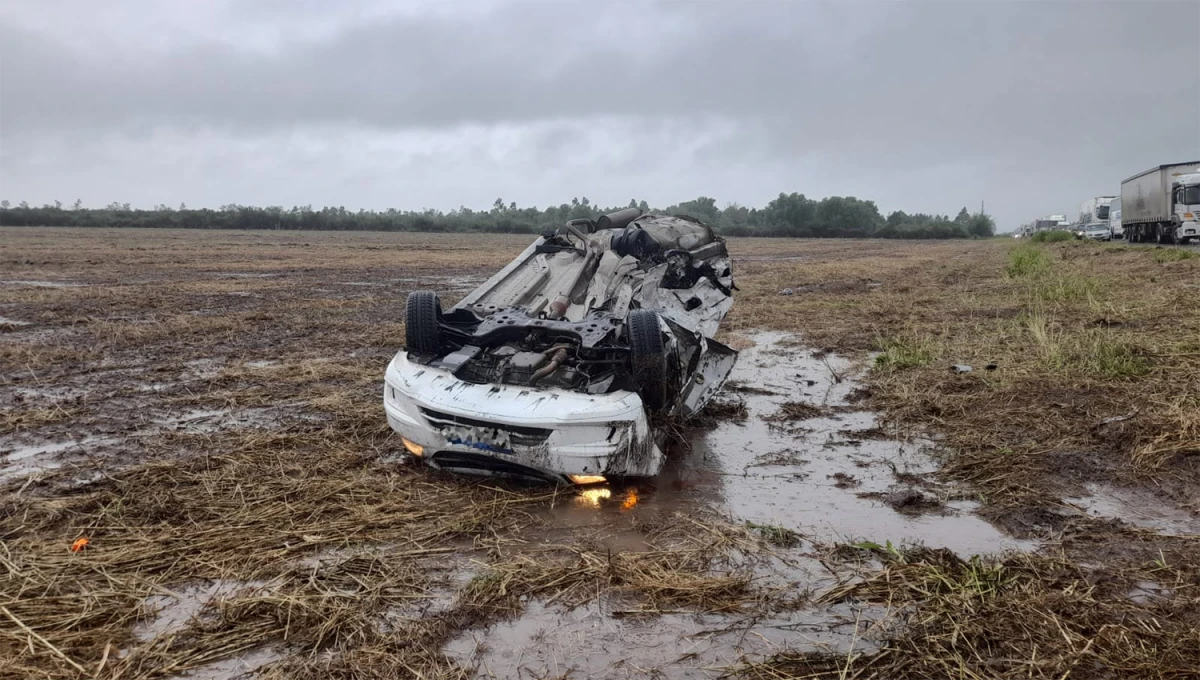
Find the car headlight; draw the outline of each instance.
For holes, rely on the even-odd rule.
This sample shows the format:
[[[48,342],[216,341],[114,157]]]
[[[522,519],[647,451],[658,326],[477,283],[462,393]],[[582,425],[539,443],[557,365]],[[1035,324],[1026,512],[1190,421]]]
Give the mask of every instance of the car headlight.
[[[424,447],[404,437],[400,437],[405,448],[415,457],[423,457]]]

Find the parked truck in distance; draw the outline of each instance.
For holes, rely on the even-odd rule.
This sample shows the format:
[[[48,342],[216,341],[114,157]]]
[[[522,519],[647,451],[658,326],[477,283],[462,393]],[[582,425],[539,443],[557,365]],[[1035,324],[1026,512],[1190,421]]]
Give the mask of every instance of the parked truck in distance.
[[[1110,205],[1116,196],[1099,196],[1088,199],[1080,204],[1079,213],[1077,224],[1082,226],[1091,223],[1101,222],[1107,223],[1109,219]]]
[[[1110,204],[1108,225],[1109,223],[1110,239],[1111,240],[1124,238],[1122,219],[1121,198],[1116,196]]]
[[[1160,165],[1126,179],[1121,185],[1121,226],[1129,242],[1171,244],[1181,244],[1200,239],[1200,160],[1187,163]]]

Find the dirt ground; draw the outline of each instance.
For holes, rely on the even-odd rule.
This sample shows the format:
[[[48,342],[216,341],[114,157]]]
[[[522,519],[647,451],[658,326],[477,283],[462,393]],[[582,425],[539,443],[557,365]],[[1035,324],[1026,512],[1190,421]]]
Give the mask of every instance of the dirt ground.
[[[680,432],[662,476],[579,491],[450,477],[413,464],[385,425],[380,402],[383,368],[402,342],[404,298],[411,289],[434,288],[449,305],[528,245],[526,236],[5,228],[0,240],[0,678],[889,677],[1195,677],[1200,649],[1200,258],[1120,244],[736,239],[730,242],[739,292],[721,335],[743,353],[727,388],[701,418]]]

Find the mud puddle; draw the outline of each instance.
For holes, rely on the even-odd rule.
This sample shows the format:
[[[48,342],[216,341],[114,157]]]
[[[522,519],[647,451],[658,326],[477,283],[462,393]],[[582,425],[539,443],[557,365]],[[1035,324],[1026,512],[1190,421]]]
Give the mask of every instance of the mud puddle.
[[[1128,524],[1167,536],[1200,535],[1200,513],[1192,512],[1171,504],[1148,490],[1143,489],[1118,487],[1106,484],[1090,483],[1086,485],[1089,496],[1068,498],[1063,500],[1090,517],[1119,520]]]
[[[675,614],[670,613],[650,618],[624,615],[621,609],[605,602],[569,609],[532,602],[520,618],[455,638],[443,650],[481,678],[603,677],[608,678],[718,678],[746,656],[762,658],[784,650],[837,648],[844,638],[858,638],[854,651],[868,653],[875,650],[868,633],[869,624],[848,607],[836,613],[798,613],[790,617],[765,621],[756,616],[736,617]]]
[[[797,595],[822,592],[854,574],[855,566],[831,563],[823,552],[834,543],[914,544],[948,548],[963,556],[1035,547],[1009,538],[974,513],[977,504],[932,479],[936,464],[924,439],[894,439],[881,429],[878,415],[853,404],[860,377],[854,365],[840,357],[803,348],[787,333],[752,334],[720,399],[744,404],[746,418],[719,420],[710,429],[694,431],[683,450],[674,451],[666,470],[652,483],[583,488],[549,511],[554,528],[591,531],[591,542],[613,552],[654,549],[647,529],[688,516],[717,514],[759,532],[777,551],[775,558],[746,562],[757,585]],[[744,614],[712,615],[670,611],[654,616],[630,615],[618,601],[602,600],[572,609],[531,600],[520,617],[482,630],[466,631],[446,645],[445,652],[483,677],[511,678],[534,677],[720,677],[733,664],[763,658],[786,648],[834,652],[869,651],[881,632],[872,628],[887,612],[852,604],[816,605],[802,600],[795,606]]]
[[[629,500],[629,489],[583,489],[577,502],[558,506],[555,511],[562,522],[587,521],[579,514],[601,506],[614,506],[638,514],[712,508],[738,522],[786,529],[821,543],[869,541],[881,544],[921,543],[929,547],[946,547],[963,556],[1033,546],[1007,536],[973,513],[974,507],[957,489],[936,483],[929,474],[938,467],[928,451],[932,443],[921,439],[891,439],[880,429],[878,415],[851,404],[852,396],[861,386],[851,362],[840,357],[795,346],[792,335],[762,332],[749,337],[755,345],[743,351],[720,399],[742,401],[748,414],[744,420],[720,420],[712,429],[695,433],[652,486],[635,488],[636,500]]]
[[[222,600],[245,594],[254,588],[263,585],[229,580],[216,580],[207,582],[188,584],[182,587],[171,590],[171,594],[154,595],[143,601],[143,607],[153,615],[134,626],[133,634],[139,641],[148,641],[158,637],[178,632],[187,626],[194,619],[198,620],[205,608],[218,603]]]
[[[0,284],[45,288],[57,288],[80,287],[87,284],[65,281],[27,280],[2,280]]]
[[[270,645],[246,653],[238,657],[225,659],[211,663],[196,669],[172,677],[172,680],[241,680],[245,678],[257,677],[255,671],[262,667],[286,657],[286,651],[277,646]]]
[[[277,406],[239,409],[193,409],[180,412],[170,412],[158,417],[148,417],[139,428],[117,436],[102,436],[96,434],[60,441],[0,438],[0,484],[24,478],[34,478],[68,465],[94,460],[112,461],[127,456],[142,445],[142,440],[172,434],[195,434],[208,435],[227,430],[240,429],[272,430],[280,428],[293,418],[308,419],[310,415],[289,412],[288,408],[296,404],[282,404]],[[84,483],[91,477],[76,478],[72,483]]]
[[[133,632],[135,639],[142,643],[150,643],[156,639],[173,637],[192,624],[213,618],[210,613],[211,608],[219,606],[222,600],[251,595],[265,584],[259,582],[218,580],[189,584],[165,594],[152,596],[146,599],[141,606],[151,614],[135,626]],[[247,677],[257,669],[285,657],[285,650],[275,645],[267,645],[232,658],[223,659],[171,677],[182,679],[228,680]],[[133,649],[124,649],[117,654],[123,658],[132,653]]]
[[[193,409],[172,416],[154,419],[154,432],[163,431],[207,434],[227,429],[244,428],[271,429],[280,424],[279,411],[280,407],[262,407],[241,409]]]
[[[64,465],[66,461],[61,454],[68,454],[75,457],[86,457],[98,454],[101,450],[118,443],[120,438],[85,437],[77,440],[53,442],[45,442],[29,445],[0,444],[0,483],[5,483],[22,478],[58,469]]]
[[[439,276],[413,277],[406,277],[391,279],[392,283],[417,284],[424,287],[431,287],[436,290],[451,292],[459,292],[473,289],[483,283],[487,278],[474,275],[441,275]]]
[[[15,330],[26,327],[31,325],[31,322],[0,316],[0,331]]]
[[[183,375],[183,379],[200,380],[210,379],[217,376],[224,367],[225,360],[217,358],[200,358],[183,362],[185,368]]]

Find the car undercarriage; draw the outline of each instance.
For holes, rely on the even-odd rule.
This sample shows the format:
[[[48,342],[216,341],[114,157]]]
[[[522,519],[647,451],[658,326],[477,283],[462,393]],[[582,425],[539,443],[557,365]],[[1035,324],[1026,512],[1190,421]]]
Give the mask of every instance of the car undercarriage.
[[[447,311],[433,291],[415,291],[408,298],[405,321],[406,345],[389,366],[385,396],[390,424],[403,436],[406,447],[435,466],[467,472],[571,480],[655,474],[662,465],[661,438],[649,430],[649,415],[685,418],[697,412],[718,390],[736,361],[736,352],[712,338],[732,304],[733,279],[725,243],[705,224],[683,216],[645,215],[631,208],[596,220],[575,220],[539,238],[516,259]]]

